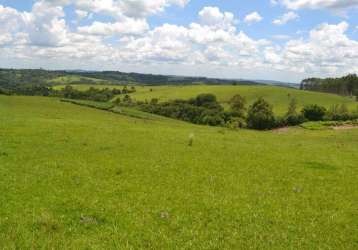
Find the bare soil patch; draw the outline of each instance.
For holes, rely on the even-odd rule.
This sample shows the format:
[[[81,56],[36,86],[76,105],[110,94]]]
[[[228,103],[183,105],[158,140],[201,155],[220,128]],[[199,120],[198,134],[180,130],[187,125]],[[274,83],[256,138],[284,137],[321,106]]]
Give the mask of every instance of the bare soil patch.
[[[280,128],[274,129],[272,131],[275,133],[279,133],[279,134],[283,133],[287,133],[289,131],[289,127],[284,127]]]
[[[335,130],[345,130],[354,129],[358,129],[358,125],[344,125],[340,126],[336,126],[332,128]]]

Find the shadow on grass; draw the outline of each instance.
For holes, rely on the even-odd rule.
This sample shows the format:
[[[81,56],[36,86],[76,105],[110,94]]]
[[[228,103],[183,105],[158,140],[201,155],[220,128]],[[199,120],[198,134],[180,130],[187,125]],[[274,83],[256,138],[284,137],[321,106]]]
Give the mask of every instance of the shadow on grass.
[[[315,162],[306,162],[304,163],[306,168],[320,170],[327,170],[332,171],[337,169],[336,166],[325,163]]]

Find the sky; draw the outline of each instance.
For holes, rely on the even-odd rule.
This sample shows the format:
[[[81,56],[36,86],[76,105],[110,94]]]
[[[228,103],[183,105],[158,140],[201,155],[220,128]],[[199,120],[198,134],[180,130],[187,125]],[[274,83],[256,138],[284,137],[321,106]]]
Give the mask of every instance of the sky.
[[[236,79],[260,79],[298,82],[307,77],[334,77],[352,73],[358,73],[358,0],[0,0],[0,68],[43,68],[53,70],[60,69],[108,70],[174,75],[201,76]]]

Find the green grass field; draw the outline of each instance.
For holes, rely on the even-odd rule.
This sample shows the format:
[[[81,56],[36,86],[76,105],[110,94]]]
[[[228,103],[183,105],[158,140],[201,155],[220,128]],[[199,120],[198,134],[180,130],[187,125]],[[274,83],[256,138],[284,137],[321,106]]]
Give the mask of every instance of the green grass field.
[[[157,97],[160,101],[164,101],[176,99],[189,99],[203,93],[211,93],[216,95],[219,101],[227,108],[229,100],[236,94],[240,94],[246,98],[249,105],[259,97],[263,97],[267,100],[274,106],[274,111],[279,115],[283,115],[286,111],[291,98],[294,97],[297,99],[299,108],[309,104],[317,104],[322,105],[328,108],[334,104],[346,104],[349,109],[354,110],[358,107],[358,103],[353,99],[332,94],[307,91],[303,91],[291,88],[271,86],[253,86],[239,85],[235,86],[201,85],[194,85],[190,86],[136,86],[137,92],[130,95],[136,100],[150,100]],[[91,86],[99,88],[123,88],[122,86],[106,85],[101,86],[91,85],[72,85],[77,89],[82,90],[86,90]],[[63,88],[63,84],[62,86],[58,86],[55,88]]]
[[[222,128],[199,126],[169,119],[157,119],[150,117],[136,118],[62,102],[54,98],[0,96],[0,249],[358,249],[358,213],[357,209],[358,191],[358,152],[358,129],[336,131],[332,130],[321,130],[317,131],[293,128],[283,132],[242,130],[234,131]],[[189,90],[183,88],[183,92],[176,92],[169,97],[189,97]],[[138,98],[147,98],[160,92],[157,88],[153,93],[138,93]],[[189,136],[192,132],[195,136],[193,146],[188,146]],[[224,87],[232,90],[241,92],[248,87]],[[218,92],[219,98],[224,101],[228,91]],[[209,92],[201,87],[193,88],[198,92]],[[309,94],[313,102],[316,94]],[[283,91],[295,93],[295,89]],[[332,96],[334,101],[341,97]]]
[[[95,78],[85,77],[73,75],[66,75],[68,76],[64,76],[58,77],[49,81],[48,82],[52,84],[55,84],[59,86],[63,86],[69,84],[81,82],[86,83],[91,82],[89,83],[102,84],[109,84],[109,81],[104,80]]]

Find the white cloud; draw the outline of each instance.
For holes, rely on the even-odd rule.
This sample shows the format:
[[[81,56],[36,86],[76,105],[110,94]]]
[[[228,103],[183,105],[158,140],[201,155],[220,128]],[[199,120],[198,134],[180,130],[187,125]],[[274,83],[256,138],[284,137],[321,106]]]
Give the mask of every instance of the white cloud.
[[[287,40],[291,38],[292,37],[288,35],[284,35],[282,34],[280,35],[273,35],[272,38],[278,40]]]
[[[298,19],[299,17],[296,13],[291,11],[292,12],[288,12],[284,14],[284,15],[279,18],[274,20],[273,23],[273,24],[278,25],[283,25],[291,21]]]
[[[9,33],[2,33],[4,34],[0,34],[0,46],[3,46],[9,44],[13,41],[12,35]]]
[[[83,19],[89,16],[89,12],[81,10],[75,10],[75,12],[79,20]]]
[[[325,8],[335,10],[340,10],[347,9],[355,7],[358,7],[358,0],[281,0],[282,4],[286,6],[287,8],[295,10],[306,8],[311,9],[321,9]]]
[[[354,67],[357,67],[358,61],[358,42],[354,40],[349,39],[347,35],[345,34],[349,26],[347,22],[342,22],[335,25],[325,23],[320,25],[311,31],[308,39],[291,40],[286,43],[285,47],[279,50],[269,50],[267,53],[267,58],[276,68],[308,74],[323,75],[329,75],[344,74],[350,72],[354,72]]]
[[[250,23],[259,22],[263,19],[259,13],[257,12],[253,12],[249,14],[245,17],[244,21],[247,23]]]
[[[221,12],[219,8],[215,7],[207,6],[208,7],[204,7],[199,13],[199,16],[200,20],[203,25],[214,26],[224,28],[232,28],[236,21],[232,12]]]
[[[26,30],[28,31],[30,40],[32,44],[42,46],[59,46],[67,41],[67,30],[66,23],[64,17],[65,15],[62,7],[53,6],[43,1],[41,1],[34,4],[31,12],[29,21],[26,26]]]
[[[145,19],[123,18],[124,19],[119,22],[111,23],[106,23],[95,21],[92,25],[88,26],[86,26],[78,27],[78,31],[81,33],[104,36],[109,36],[121,34],[129,34],[136,35],[141,34],[149,29],[149,25],[147,23]]]
[[[47,2],[55,6],[63,6],[72,4],[79,10],[90,12],[99,13],[116,17],[122,17],[123,15],[128,17],[141,18],[159,13],[164,11],[164,9],[172,5],[176,5],[182,7],[183,7],[191,0],[41,0]]]

